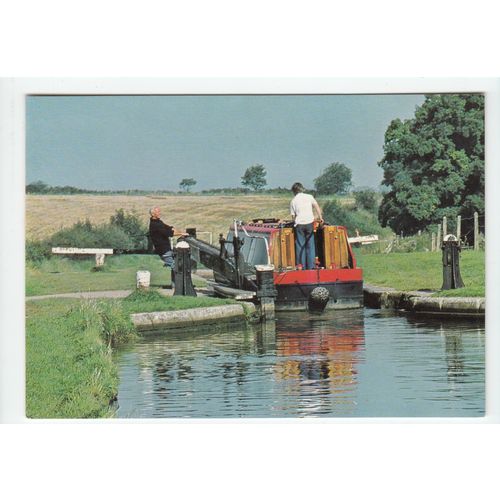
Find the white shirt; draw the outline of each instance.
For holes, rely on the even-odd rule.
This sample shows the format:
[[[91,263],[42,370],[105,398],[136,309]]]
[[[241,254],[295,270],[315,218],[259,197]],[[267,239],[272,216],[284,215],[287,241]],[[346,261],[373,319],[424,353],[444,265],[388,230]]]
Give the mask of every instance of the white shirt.
[[[300,224],[311,224],[314,220],[313,206],[314,198],[312,195],[304,193],[298,193],[292,200],[290,204],[290,211],[291,215],[295,216],[295,225]]]

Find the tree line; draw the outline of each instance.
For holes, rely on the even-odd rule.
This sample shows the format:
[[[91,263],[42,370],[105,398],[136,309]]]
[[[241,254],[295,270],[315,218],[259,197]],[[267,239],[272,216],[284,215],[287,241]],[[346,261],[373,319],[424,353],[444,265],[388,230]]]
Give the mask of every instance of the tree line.
[[[42,181],[36,181],[26,185],[25,190],[26,194],[94,194],[98,195],[115,194],[133,195],[152,194],[174,194],[174,192],[169,190],[153,190],[155,191],[147,190],[134,189],[124,190],[95,190],[78,188],[76,187],[67,185],[63,186],[51,186]]]
[[[346,194],[352,185],[351,179],[352,175],[351,169],[340,163],[333,163],[325,169],[319,177],[314,180],[315,191],[319,194]],[[160,194],[175,194],[173,190],[140,190],[136,189],[130,190],[93,190],[77,188],[72,186],[51,186],[42,181],[37,181],[26,185],[26,194],[138,194],[147,194],[152,192]],[[237,194],[264,191],[274,193],[288,192],[290,188],[267,188],[266,171],[263,165],[259,164],[247,168],[241,179],[242,188],[217,188],[200,191],[202,193],[212,193],[233,191]],[[181,191],[188,193],[198,182],[193,178],[183,178],[178,185]]]

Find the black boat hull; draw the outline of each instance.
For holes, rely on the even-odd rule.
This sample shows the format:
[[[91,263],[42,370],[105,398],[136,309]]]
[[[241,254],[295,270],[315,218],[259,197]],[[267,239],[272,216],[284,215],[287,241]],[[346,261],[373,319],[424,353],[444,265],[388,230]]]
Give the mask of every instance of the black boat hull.
[[[322,287],[328,290],[330,297],[325,309],[351,309],[363,307],[363,284],[359,281],[352,281],[350,282],[339,282],[323,283],[301,284],[294,284],[280,285],[276,287],[277,295],[275,302],[275,307],[276,311],[307,310],[308,308],[310,292],[317,287]]]

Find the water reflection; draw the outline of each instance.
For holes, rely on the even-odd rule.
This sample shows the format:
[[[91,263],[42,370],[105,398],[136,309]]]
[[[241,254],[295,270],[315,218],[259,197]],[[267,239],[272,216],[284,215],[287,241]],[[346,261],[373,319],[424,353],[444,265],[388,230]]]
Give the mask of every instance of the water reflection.
[[[447,372],[449,381],[453,381],[453,378],[463,377],[465,376],[464,365],[464,355],[462,342],[460,334],[445,335],[446,363],[448,368]]]
[[[444,321],[442,317],[426,317],[423,319],[417,315],[409,315],[407,319],[408,324],[412,325],[417,329],[425,328],[427,332],[434,330],[438,331],[444,342],[445,358],[447,369],[447,376],[451,389],[459,379],[468,376],[467,371],[474,370],[473,366],[467,366],[467,357],[464,345],[464,338],[469,342],[473,339],[476,341],[479,349],[484,352],[484,320],[479,318],[469,318],[465,320],[459,317],[451,318]]]
[[[421,317],[399,316],[379,311],[355,310],[351,311],[331,311],[320,317],[299,313],[280,315],[277,322],[251,327],[177,332],[145,339],[117,353],[117,362],[120,368],[119,417],[261,417],[344,416],[467,416],[484,414],[484,327],[481,323],[462,321],[451,323]]]
[[[356,367],[361,358],[360,353],[364,347],[364,319],[362,310],[343,314],[328,313],[320,319],[314,316],[301,318],[292,323],[286,318],[282,318],[277,339],[276,360],[274,367],[275,379],[280,382],[289,382],[283,386],[286,394],[296,395],[299,402],[298,411],[301,416],[311,416],[334,412],[336,406],[343,405],[345,412],[356,405],[355,389],[357,372]]]

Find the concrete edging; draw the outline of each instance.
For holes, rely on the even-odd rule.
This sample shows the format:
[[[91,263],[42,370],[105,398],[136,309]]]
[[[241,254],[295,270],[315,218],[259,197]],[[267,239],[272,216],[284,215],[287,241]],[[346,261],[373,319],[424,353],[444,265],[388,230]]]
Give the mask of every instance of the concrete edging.
[[[378,308],[384,308],[404,310],[412,312],[449,315],[476,316],[484,317],[485,313],[485,297],[435,297],[429,296],[429,293],[415,291],[407,292],[399,291],[392,289],[364,284],[364,304],[369,307]]]
[[[240,320],[246,320],[247,315],[242,304],[231,304],[218,306],[187,309],[172,311],[165,311],[131,314],[131,320],[139,332],[143,332],[168,329],[172,329],[193,326],[235,321]],[[255,305],[248,302],[249,313],[255,312]]]

